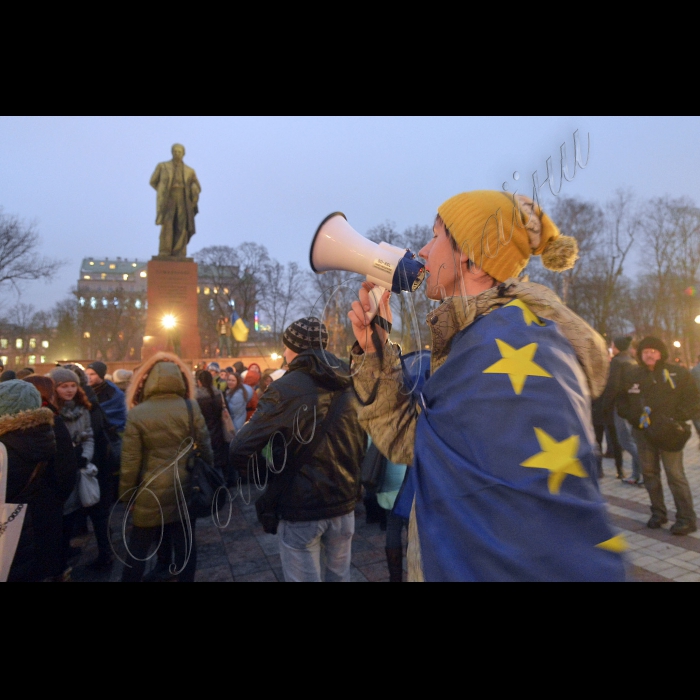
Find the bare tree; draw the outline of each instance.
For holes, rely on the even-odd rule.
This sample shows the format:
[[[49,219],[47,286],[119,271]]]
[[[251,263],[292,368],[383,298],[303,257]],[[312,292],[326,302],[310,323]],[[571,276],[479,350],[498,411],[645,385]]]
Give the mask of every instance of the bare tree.
[[[81,306],[76,300],[81,296],[77,289],[73,291],[78,309],[77,314],[77,326],[83,335],[80,344],[84,348],[83,356],[94,357],[99,353],[103,360],[130,360],[138,358],[145,328],[146,314],[145,308],[146,294],[129,292],[120,287],[116,289],[91,298],[91,302]]]
[[[59,268],[66,264],[66,261],[54,260],[44,257],[39,257],[36,252],[40,244],[40,239],[34,223],[25,224],[17,216],[4,214],[3,210],[0,206],[0,287],[7,283],[13,286],[16,292],[20,291],[19,282],[41,279],[48,281],[54,278]]]
[[[199,297],[199,320],[200,336],[203,344],[211,353],[216,346],[216,321],[222,317],[229,318],[233,307],[250,328],[261,296],[260,283],[264,267],[271,261],[266,247],[249,241],[235,248],[228,246],[211,246],[202,249],[193,255],[200,266],[200,274],[212,282],[208,293]],[[238,344],[234,338],[233,355],[238,354]]]
[[[647,305],[638,311],[639,323],[645,334],[659,335],[670,347],[674,341],[680,342],[681,348],[677,353],[688,363],[695,358],[700,347],[700,330],[693,320],[700,310],[696,297],[699,290],[698,280],[700,267],[700,210],[689,197],[675,198],[666,196],[653,199],[645,209],[645,215],[641,223],[642,241],[647,254],[645,260],[647,272],[641,279],[635,290],[635,296],[648,298]]]
[[[52,324],[55,329],[55,336],[50,346],[48,356],[53,360],[64,360],[80,357],[81,337],[82,333],[79,325],[78,316],[79,305],[74,295],[56,303],[51,311]]]
[[[261,274],[259,310],[263,312],[266,324],[271,326],[271,338],[277,345],[281,344],[282,335],[286,327],[294,320],[293,316],[304,305],[309,279],[296,262],[291,262],[283,265],[275,260],[263,266]]]

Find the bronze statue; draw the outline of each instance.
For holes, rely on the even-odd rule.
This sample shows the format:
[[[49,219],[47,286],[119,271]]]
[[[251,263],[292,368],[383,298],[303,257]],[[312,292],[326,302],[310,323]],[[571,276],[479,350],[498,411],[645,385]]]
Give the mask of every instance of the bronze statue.
[[[159,248],[159,257],[173,257],[184,258],[186,254],[186,247],[195,232],[195,216],[198,212],[198,201],[201,187],[194,170],[183,163],[185,148],[180,144],[173,144],[171,151],[173,156],[172,160],[158,164],[150,180],[150,184],[157,192],[157,212],[156,225],[161,225]]]

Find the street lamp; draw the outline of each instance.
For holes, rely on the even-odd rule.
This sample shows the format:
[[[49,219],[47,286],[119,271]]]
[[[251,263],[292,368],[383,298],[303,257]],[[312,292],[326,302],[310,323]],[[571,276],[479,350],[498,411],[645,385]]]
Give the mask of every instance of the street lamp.
[[[673,342],[674,347],[679,348],[681,347],[681,345],[680,341],[677,340]]]
[[[272,358],[270,359],[274,361],[281,358],[282,357],[275,352],[273,352],[270,357]]]
[[[180,354],[179,339],[175,335],[175,329],[177,325],[176,317],[172,314],[165,314],[161,321],[163,328],[166,330],[167,338],[166,352],[173,352],[178,355]]]
[[[700,315],[696,316],[694,320],[696,323],[700,324]]]

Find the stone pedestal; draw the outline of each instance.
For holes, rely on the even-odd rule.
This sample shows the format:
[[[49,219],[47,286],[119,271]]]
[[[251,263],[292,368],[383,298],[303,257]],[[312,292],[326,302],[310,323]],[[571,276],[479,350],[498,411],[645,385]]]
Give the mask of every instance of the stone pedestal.
[[[159,351],[175,352],[181,358],[196,360],[201,356],[201,345],[198,327],[197,308],[197,287],[198,279],[197,264],[190,258],[181,259],[156,257],[148,261],[147,268],[148,292],[147,296],[148,302],[146,325],[140,359],[144,360]],[[163,318],[168,315],[172,315],[176,322],[175,328],[168,330],[163,325]]]

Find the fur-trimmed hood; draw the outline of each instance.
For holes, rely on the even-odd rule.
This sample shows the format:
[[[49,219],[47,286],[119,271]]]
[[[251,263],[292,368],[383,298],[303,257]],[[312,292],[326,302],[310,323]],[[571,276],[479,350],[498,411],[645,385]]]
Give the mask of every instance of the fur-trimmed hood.
[[[158,352],[136,369],[126,394],[126,405],[128,410],[148,399],[152,395],[159,393],[175,393],[186,398],[195,398],[195,385],[191,370],[174,353]],[[175,364],[179,372],[174,372],[168,367],[159,367],[155,370],[156,366],[164,362]]]
[[[5,415],[0,417],[0,435],[20,430],[24,430],[43,425],[53,426],[54,420],[54,413],[48,407],[40,407],[40,408],[24,411],[11,415]]]

